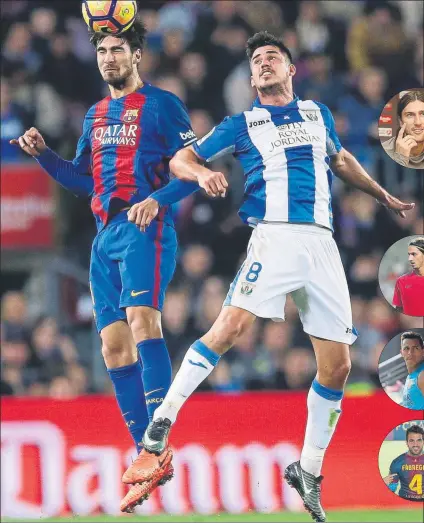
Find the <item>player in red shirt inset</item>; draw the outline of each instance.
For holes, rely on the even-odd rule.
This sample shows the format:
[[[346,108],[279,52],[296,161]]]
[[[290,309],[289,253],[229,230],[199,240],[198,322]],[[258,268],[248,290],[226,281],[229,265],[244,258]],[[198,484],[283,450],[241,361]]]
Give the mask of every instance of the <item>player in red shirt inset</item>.
[[[398,278],[396,282],[392,304],[398,311],[411,316],[424,316],[424,237],[418,237],[411,241],[408,246],[408,259],[413,271]]]

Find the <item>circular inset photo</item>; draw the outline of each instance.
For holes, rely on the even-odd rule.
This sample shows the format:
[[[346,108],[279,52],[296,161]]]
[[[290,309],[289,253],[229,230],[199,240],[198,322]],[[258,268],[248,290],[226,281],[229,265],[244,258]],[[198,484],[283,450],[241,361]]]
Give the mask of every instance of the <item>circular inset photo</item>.
[[[404,407],[415,410],[424,410],[424,328],[406,331],[394,337],[385,347],[380,357],[378,368],[379,377],[382,387],[389,397],[398,404]]]
[[[379,454],[379,469],[383,480],[387,487],[395,494],[406,500],[422,502],[424,498],[424,420],[413,420],[404,423],[394,428],[388,435],[382,443]]]
[[[378,276],[380,288],[383,295],[390,304],[398,311],[410,316],[420,317],[424,317],[424,236],[409,236],[398,241],[389,248],[384,255],[380,264]]]
[[[417,169],[424,169],[424,88],[415,88],[406,91],[402,91],[391,99],[384,107],[379,119],[378,129],[380,141],[385,152],[395,161],[399,164],[405,167]]]

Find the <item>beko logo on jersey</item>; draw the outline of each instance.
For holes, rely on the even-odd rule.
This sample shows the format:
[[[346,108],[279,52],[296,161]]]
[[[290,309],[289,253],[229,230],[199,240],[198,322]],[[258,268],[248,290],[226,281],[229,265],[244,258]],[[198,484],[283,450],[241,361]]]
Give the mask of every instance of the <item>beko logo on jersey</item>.
[[[132,124],[131,125],[125,124],[117,124],[104,127],[99,127],[94,130],[94,139],[100,141],[100,145],[120,145],[135,146],[136,142],[138,125]]]
[[[182,140],[193,139],[191,138],[196,138],[196,136],[192,129],[185,133],[180,132],[179,134]]]
[[[271,122],[271,119],[269,118],[264,120],[253,121],[249,122],[249,123],[248,127],[250,128],[260,126]]]

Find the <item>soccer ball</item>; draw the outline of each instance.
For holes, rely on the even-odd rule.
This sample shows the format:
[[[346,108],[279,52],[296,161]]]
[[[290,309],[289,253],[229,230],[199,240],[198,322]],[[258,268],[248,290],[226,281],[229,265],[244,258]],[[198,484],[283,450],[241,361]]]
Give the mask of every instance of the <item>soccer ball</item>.
[[[123,1],[119,0],[99,1],[90,1],[84,0],[82,4],[82,13],[85,21],[92,31],[112,35],[121,33],[129,29],[133,23],[135,19],[137,11],[137,6],[136,1]]]

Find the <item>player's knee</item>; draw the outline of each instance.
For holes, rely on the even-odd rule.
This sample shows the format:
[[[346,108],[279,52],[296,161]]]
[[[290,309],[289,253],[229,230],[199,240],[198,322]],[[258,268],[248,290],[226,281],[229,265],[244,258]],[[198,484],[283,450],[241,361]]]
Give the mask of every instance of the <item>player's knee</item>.
[[[346,359],[341,365],[339,371],[340,369],[340,377],[342,377],[345,379],[347,379],[350,373],[352,365],[350,359]]]
[[[334,366],[331,370],[331,378],[335,383],[337,387],[343,386],[347,379],[349,375],[351,368],[351,363],[350,359],[346,359]]]
[[[163,336],[161,326],[160,315],[159,311],[146,307],[132,307],[127,310],[127,319],[133,336],[136,343],[149,339],[160,338]]]
[[[103,341],[102,346],[102,354],[105,364],[107,368],[115,368],[124,366],[129,365],[135,361],[136,361],[135,351],[131,344],[124,342],[118,343],[113,343]]]
[[[102,330],[100,334],[102,342],[102,355],[108,368],[114,368],[132,363],[135,359],[136,351],[132,336],[127,324],[124,322],[116,322]]]
[[[343,389],[350,372],[351,368],[351,364],[350,359],[344,359],[342,360],[337,360],[328,362],[324,365],[319,366],[318,371],[318,379],[321,384],[331,388],[338,389]]]
[[[112,358],[119,357],[123,353],[125,352],[125,348],[123,344],[119,345],[120,344],[110,344],[103,342],[102,347],[102,354],[105,361],[109,360]]]

